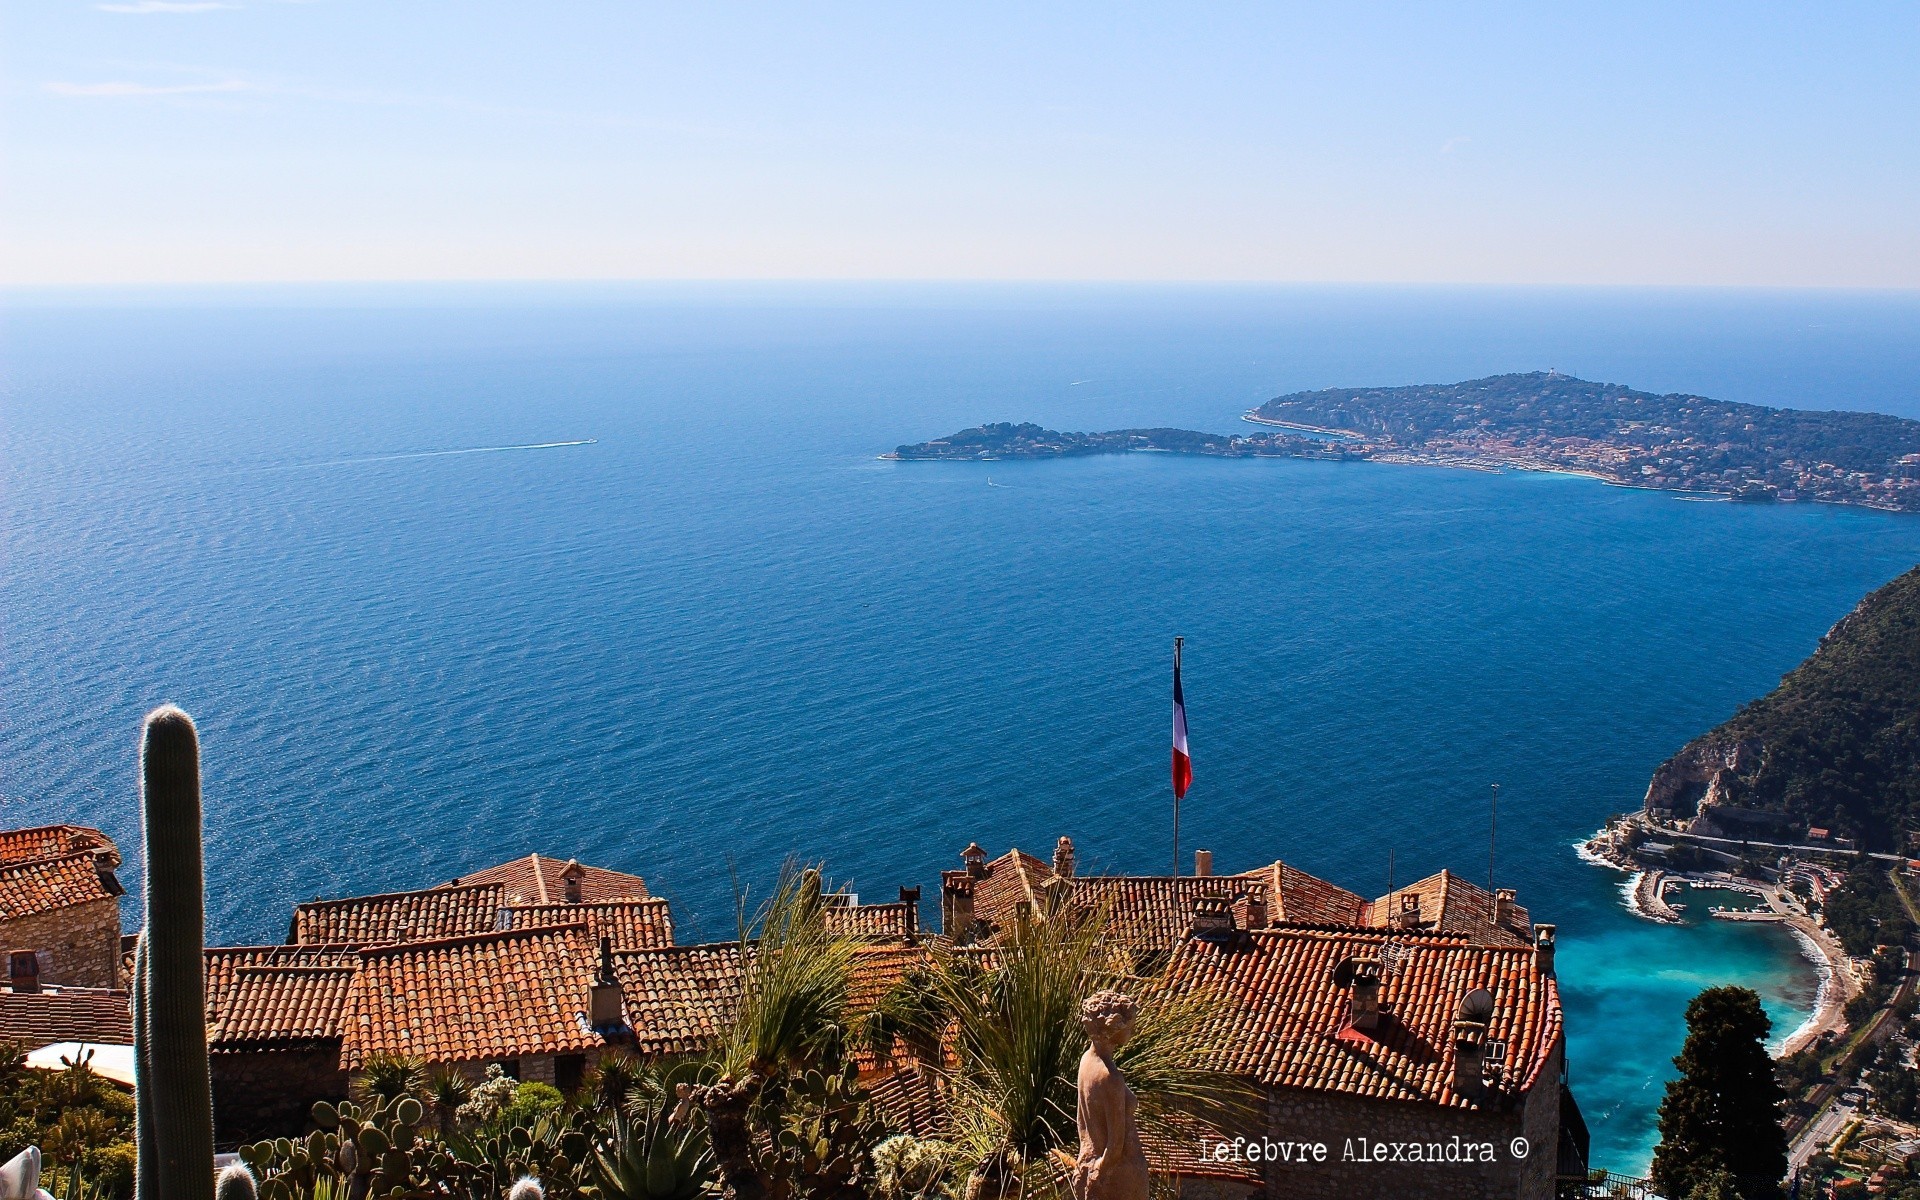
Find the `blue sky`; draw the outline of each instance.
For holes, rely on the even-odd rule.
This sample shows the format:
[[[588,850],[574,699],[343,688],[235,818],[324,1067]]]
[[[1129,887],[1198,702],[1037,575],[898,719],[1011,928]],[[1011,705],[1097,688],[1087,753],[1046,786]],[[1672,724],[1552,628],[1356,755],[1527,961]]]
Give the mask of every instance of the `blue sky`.
[[[425,0],[6,0],[0,46],[7,109],[0,130],[0,278],[15,283],[351,279],[961,278],[1920,286],[1920,5],[1604,4],[1429,5],[1045,4],[436,3]]]

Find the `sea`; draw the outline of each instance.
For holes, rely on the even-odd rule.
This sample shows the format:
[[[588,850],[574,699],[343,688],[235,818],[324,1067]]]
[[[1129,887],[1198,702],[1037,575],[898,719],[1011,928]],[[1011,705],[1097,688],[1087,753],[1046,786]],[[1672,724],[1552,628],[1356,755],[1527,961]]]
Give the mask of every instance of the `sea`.
[[[681,939],[729,937],[786,859],[815,864],[870,902],[919,885],[935,922],[939,877],[969,841],[1041,854],[1071,834],[1084,871],[1170,871],[1169,682],[1172,639],[1182,636],[1195,780],[1181,812],[1180,852],[1209,848],[1223,872],[1282,859],[1370,896],[1441,868],[1516,889],[1535,920],[1557,924],[1573,1086],[1592,1131],[1595,1165],[1643,1173],[1689,997],[1712,983],[1756,987],[1782,1038],[1812,1011],[1815,973],[1782,930],[1706,920],[1658,927],[1624,911],[1619,874],[1581,860],[1574,845],[1640,796],[1664,757],[1778,682],[1864,594],[1920,561],[1920,517],[1813,504],[1729,504],[1557,475],[1330,462],[1137,456],[967,464],[881,461],[889,449],[996,419],[1092,430],[1164,424],[1233,433],[1245,409],[1294,389],[1449,381],[1530,369],[1763,404],[1920,414],[1920,293],[1224,286],[714,284],[399,285],[16,291],[5,294],[0,430],[0,825],[76,821],[105,828],[127,853],[128,923],[139,921],[136,743],[142,713],[170,699],[196,715],[204,743],[209,938],[224,944],[282,941],[295,902],[424,886],[530,851],[636,872],[672,901]]]

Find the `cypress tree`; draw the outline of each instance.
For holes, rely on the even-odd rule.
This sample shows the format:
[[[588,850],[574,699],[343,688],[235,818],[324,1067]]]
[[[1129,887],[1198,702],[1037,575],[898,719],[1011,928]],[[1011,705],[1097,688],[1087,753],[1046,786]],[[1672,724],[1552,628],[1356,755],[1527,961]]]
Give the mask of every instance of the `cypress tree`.
[[[1681,1077],[1669,1083],[1658,1114],[1661,1139],[1652,1163],[1652,1182],[1661,1195],[1684,1198],[1722,1172],[1736,1181],[1742,1200],[1768,1200],[1779,1195],[1779,1184],[1786,1171],[1786,1141],[1779,1114],[1781,1094],[1765,1043],[1772,1027],[1755,991],[1738,987],[1713,987],[1697,995],[1687,1008],[1688,1037],[1675,1063]]]

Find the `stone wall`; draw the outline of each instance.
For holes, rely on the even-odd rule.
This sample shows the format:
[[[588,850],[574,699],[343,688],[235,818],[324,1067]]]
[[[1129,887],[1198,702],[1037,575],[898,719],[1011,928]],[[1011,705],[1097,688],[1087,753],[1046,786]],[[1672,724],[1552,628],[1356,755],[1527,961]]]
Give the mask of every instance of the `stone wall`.
[[[118,898],[105,897],[91,901],[0,922],[0,952],[31,949],[39,954],[41,983],[93,987],[122,987],[120,943],[121,935]]]
[[[1260,1163],[1270,1195],[1325,1200],[1373,1200],[1388,1196],[1417,1196],[1425,1200],[1552,1200],[1558,1149],[1560,1060],[1558,1050],[1524,1101],[1510,1108],[1454,1109],[1407,1101],[1368,1100],[1340,1094],[1300,1089],[1268,1089],[1266,1161]],[[1526,1139],[1526,1157],[1515,1157],[1515,1138]],[[1291,1157],[1274,1162],[1275,1155],[1292,1146]],[[1437,1150],[1441,1161],[1423,1161]],[[1395,1161],[1396,1147],[1406,1156]],[[1303,1142],[1314,1149],[1301,1153]]]
[[[316,1100],[340,1101],[348,1095],[348,1075],[339,1069],[339,1043],[326,1041],[304,1049],[218,1050],[210,1054],[216,1141],[223,1150],[239,1143],[280,1136],[299,1137],[312,1128],[310,1110]]]

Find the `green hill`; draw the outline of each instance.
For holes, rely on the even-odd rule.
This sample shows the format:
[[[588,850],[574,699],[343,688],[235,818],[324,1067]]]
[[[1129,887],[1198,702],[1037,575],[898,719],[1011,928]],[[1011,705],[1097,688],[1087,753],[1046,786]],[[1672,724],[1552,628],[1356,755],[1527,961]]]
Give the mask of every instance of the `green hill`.
[[[1741,708],[1730,720],[1687,745],[1657,771],[1648,791],[1647,805],[1693,814],[1704,801],[1727,816],[1726,825],[1758,824],[1797,830],[1808,825],[1830,828],[1836,835],[1854,837],[1865,850],[1900,851],[1908,831],[1920,827],[1920,568],[1914,568],[1871,594],[1827,633],[1813,655],[1787,675],[1775,690]]]

